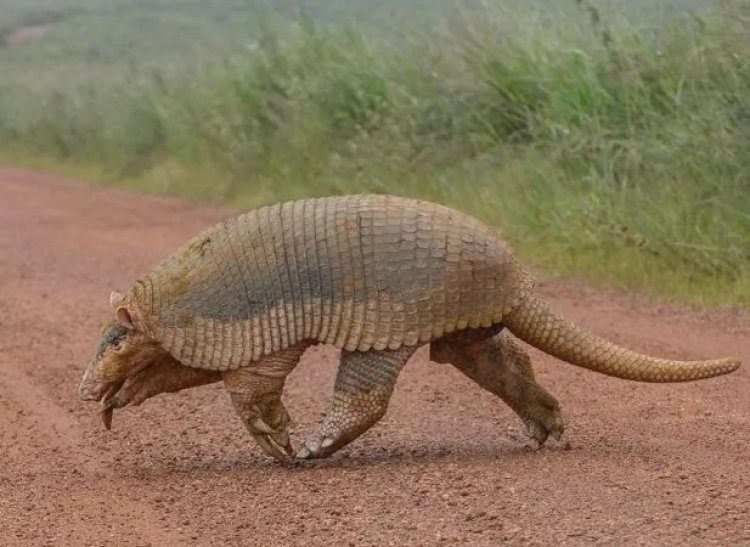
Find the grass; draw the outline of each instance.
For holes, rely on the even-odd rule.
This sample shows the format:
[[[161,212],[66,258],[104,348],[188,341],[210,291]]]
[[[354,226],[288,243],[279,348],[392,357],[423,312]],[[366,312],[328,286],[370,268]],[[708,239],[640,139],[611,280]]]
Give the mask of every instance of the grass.
[[[68,53],[52,77],[32,77],[20,67],[0,87],[0,156],[7,160],[84,173],[90,178],[141,189],[229,203],[244,208],[295,197],[355,192],[386,192],[423,197],[462,208],[495,225],[526,261],[547,272],[630,288],[700,304],[750,306],[750,59],[750,12],[742,2],[712,3],[713,9],[662,14],[658,25],[636,25],[633,19],[572,1],[553,16],[527,7],[491,8],[480,5],[434,15],[442,24],[385,37],[364,25],[319,23],[316,17],[255,19],[245,30],[234,28],[222,43],[208,27],[201,27],[216,43],[183,61],[171,48],[151,63],[113,62],[123,45],[111,44],[102,70],[85,70],[80,78],[59,79],[60,71],[86,61],[80,40],[65,38]],[[55,46],[55,36],[28,47],[26,55]],[[21,52],[14,52],[7,66],[26,67]],[[175,15],[164,8],[165,21]]]

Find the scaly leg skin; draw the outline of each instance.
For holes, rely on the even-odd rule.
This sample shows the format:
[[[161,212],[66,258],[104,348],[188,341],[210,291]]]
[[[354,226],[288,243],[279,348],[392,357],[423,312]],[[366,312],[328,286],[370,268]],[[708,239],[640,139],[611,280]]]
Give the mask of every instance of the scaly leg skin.
[[[542,446],[550,434],[558,440],[564,431],[564,424],[560,411],[559,402],[535,381],[530,359],[527,353],[507,333],[498,333],[498,326],[484,329],[474,329],[449,335],[431,344],[430,358],[437,363],[450,363],[486,390],[498,396],[511,407],[522,420],[533,443],[535,448]]]
[[[221,380],[221,372],[199,369],[185,366],[170,358],[161,360],[147,367],[140,370],[125,380],[121,388],[113,395],[102,402],[101,412],[105,427],[110,430],[113,410],[130,405],[138,406],[151,397],[164,393],[173,393],[185,389],[213,383]]]
[[[303,353],[311,343],[303,342],[271,355],[267,356],[240,369],[224,372],[223,378],[232,400],[233,406],[248,430],[262,449],[271,456],[283,462],[290,462],[293,451],[288,431],[290,417],[281,400],[285,379],[298,363]]]
[[[415,347],[403,347],[397,350],[390,350],[359,352],[343,351],[335,383],[332,406],[318,432],[306,441],[295,456],[301,459],[323,458],[329,456],[361,435],[377,422],[386,412],[399,373],[416,349]]]

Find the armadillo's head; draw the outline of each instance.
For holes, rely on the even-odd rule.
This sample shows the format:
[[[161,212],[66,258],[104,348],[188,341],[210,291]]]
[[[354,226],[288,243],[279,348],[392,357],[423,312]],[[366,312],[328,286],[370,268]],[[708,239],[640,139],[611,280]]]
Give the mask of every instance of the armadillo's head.
[[[115,311],[115,318],[103,330],[92,358],[86,368],[79,389],[80,399],[86,401],[101,401],[105,409],[106,402],[118,392],[125,382],[127,378],[155,362],[164,352],[157,342],[135,328],[126,307],[119,306],[122,298],[118,293],[113,292],[109,299]],[[105,416],[105,426],[111,417],[111,409],[108,409],[109,416]]]

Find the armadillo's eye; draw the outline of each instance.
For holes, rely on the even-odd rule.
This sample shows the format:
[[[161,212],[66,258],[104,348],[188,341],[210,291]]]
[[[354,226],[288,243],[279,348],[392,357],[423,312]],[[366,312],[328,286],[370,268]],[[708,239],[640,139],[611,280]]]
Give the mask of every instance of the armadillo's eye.
[[[115,351],[119,351],[121,348],[122,347],[120,338],[117,338],[111,342],[111,346]]]

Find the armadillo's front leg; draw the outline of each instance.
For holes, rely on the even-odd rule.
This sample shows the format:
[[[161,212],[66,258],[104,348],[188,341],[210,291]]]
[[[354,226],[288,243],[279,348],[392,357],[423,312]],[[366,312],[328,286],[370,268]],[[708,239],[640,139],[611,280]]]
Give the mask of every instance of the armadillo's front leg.
[[[450,363],[485,389],[498,396],[510,406],[522,419],[531,438],[541,446],[550,435],[558,439],[563,432],[564,426],[558,401],[535,381],[529,355],[505,333],[495,334],[492,329],[476,329],[449,335],[431,344],[431,359],[437,362]]]
[[[240,369],[225,372],[223,376],[225,384],[230,393],[233,406],[248,430],[262,449],[271,456],[281,461],[290,461],[293,451],[288,431],[290,417],[281,400],[282,393],[286,377],[298,363],[303,353],[310,343],[303,342],[271,355]]]
[[[295,457],[306,459],[327,457],[365,432],[385,414],[399,373],[415,350],[415,347],[403,347],[397,350],[357,352],[343,351],[335,383],[332,406],[319,431],[304,443]]]

